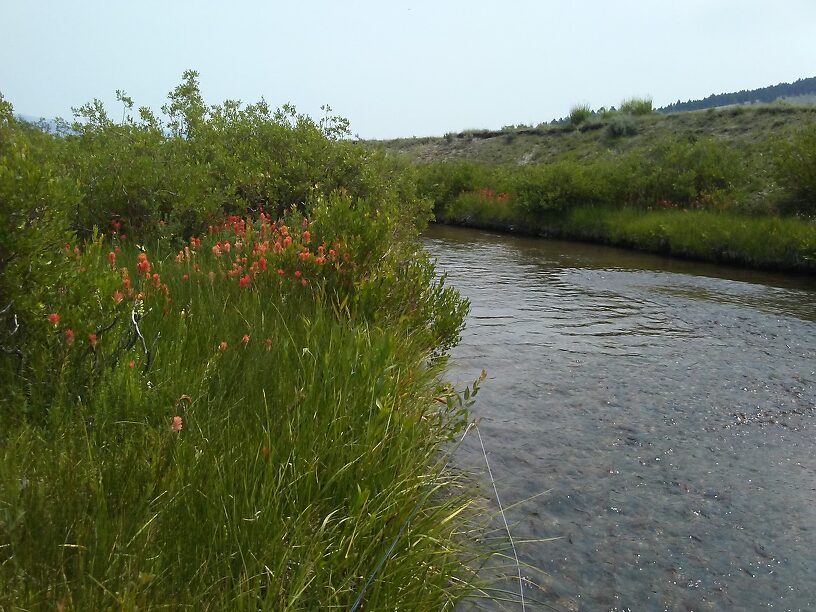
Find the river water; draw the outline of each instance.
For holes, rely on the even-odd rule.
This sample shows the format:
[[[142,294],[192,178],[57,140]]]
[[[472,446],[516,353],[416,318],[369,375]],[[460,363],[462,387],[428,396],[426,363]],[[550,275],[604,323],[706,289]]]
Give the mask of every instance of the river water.
[[[678,261],[593,245],[517,237],[435,225],[425,234],[424,243],[452,284],[471,300],[471,311],[461,344],[454,351],[449,376],[463,384],[474,380],[483,367],[489,372],[473,407],[503,504],[522,563],[528,609],[602,610],[816,610],[816,280]],[[478,438],[470,434],[456,456],[461,467],[479,473],[479,496],[496,506]],[[517,581],[497,584],[505,608],[519,610]]]

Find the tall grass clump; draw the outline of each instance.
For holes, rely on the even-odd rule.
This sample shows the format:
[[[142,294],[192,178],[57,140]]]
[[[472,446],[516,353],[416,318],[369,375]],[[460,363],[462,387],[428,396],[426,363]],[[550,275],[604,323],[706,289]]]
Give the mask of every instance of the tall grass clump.
[[[648,97],[641,98],[639,97],[632,97],[622,101],[620,105],[619,112],[626,113],[633,115],[647,115],[653,113],[653,103],[652,98]]]
[[[168,108],[170,130],[144,110],[141,124],[112,124],[95,105],[96,118],[60,140],[32,133],[3,106],[0,145],[2,279],[0,335],[0,608],[110,609],[169,608],[260,610],[349,608],[359,597],[366,609],[448,609],[468,593],[476,552],[462,535],[468,502],[458,475],[445,468],[444,451],[467,422],[466,405],[442,378],[446,350],[458,340],[468,303],[440,280],[415,239],[430,209],[381,158],[355,151],[322,127],[292,115],[203,106],[192,78],[187,77]]]
[[[587,104],[574,105],[570,110],[569,116],[570,124],[576,127],[587,121],[592,115],[592,110]]]

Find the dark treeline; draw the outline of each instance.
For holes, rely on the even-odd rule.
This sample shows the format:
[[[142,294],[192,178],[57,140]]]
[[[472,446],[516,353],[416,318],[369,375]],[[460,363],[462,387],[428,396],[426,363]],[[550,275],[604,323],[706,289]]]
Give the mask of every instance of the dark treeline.
[[[714,94],[700,100],[691,100],[684,102],[678,101],[656,110],[666,113],[697,110],[736,104],[767,103],[773,102],[780,98],[786,97],[816,94],[816,77],[797,79],[794,83],[784,83],[752,90],[742,90],[737,92]]]

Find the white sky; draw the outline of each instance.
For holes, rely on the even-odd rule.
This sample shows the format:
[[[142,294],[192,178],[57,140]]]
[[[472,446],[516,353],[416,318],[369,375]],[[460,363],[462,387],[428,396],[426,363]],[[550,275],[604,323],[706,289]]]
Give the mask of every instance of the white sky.
[[[322,103],[351,120],[352,131],[365,138],[434,135],[471,128],[495,128],[518,123],[535,124],[567,115],[571,106],[584,102],[594,107],[618,105],[624,97],[651,95],[656,106],[728,91],[755,88],[816,75],[816,0],[337,0],[252,1],[248,0],[139,0],[0,0],[0,92],[21,114],[70,118],[70,108],[100,97],[114,118],[120,116],[114,90],[123,89],[140,105],[158,110],[187,67],[199,71],[204,98],[210,105],[230,98],[253,103],[263,97],[274,107],[289,101],[304,113],[319,116]]]

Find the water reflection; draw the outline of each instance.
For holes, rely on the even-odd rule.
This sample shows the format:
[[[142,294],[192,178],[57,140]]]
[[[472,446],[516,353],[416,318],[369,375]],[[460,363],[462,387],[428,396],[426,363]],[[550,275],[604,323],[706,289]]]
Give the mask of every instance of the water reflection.
[[[816,281],[807,279],[683,262],[590,245],[527,239],[435,226],[424,239],[453,284],[472,300],[472,314],[452,363],[452,376],[464,382],[474,379],[483,366],[490,373],[475,408],[503,500],[510,505],[546,490],[551,492],[515,507],[508,513],[518,539],[561,538],[550,542],[519,545],[523,561],[549,573],[526,572],[538,586],[530,593],[542,603],[564,609],[816,609],[816,441],[813,436],[816,405]],[[468,439],[459,456],[464,467],[483,465],[481,449]]]

